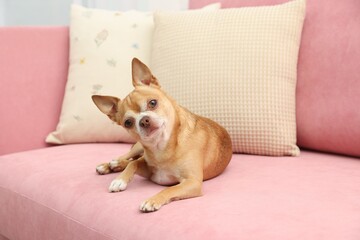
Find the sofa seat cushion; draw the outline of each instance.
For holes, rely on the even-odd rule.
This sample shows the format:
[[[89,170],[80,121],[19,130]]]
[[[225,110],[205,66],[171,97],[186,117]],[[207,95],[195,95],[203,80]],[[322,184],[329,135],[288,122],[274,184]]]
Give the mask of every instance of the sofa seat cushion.
[[[229,166],[223,174],[216,178],[205,182],[202,197],[173,202],[154,213],[144,214],[138,210],[141,202],[164,188],[137,176],[123,193],[108,193],[106,189],[116,174],[99,176],[95,172],[96,165],[124,153],[131,147],[127,144],[80,144],[54,147],[0,156],[0,234],[12,239],[84,239],[88,240],[117,239],[235,239],[242,235],[245,239],[360,239],[360,159],[303,151],[299,157],[270,157],[235,154]]]

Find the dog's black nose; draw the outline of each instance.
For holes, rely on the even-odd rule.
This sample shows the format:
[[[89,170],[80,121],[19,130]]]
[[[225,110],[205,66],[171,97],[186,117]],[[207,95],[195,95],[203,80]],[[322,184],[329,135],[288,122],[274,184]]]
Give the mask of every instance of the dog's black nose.
[[[148,128],[150,125],[150,117],[146,116],[144,116],[140,121],[140,123],[139,123],[142,128]]]

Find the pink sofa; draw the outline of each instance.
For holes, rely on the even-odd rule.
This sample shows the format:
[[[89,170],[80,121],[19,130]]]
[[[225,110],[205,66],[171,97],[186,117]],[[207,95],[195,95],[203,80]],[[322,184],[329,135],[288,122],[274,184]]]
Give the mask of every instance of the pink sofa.
[[[131,145],[121,143],[105,144],[79,144],[59,146],[49,146],[44,143],[45,136],[55,128],[58,120],[67,76],[68,56],[68,27],[0,28],[0,239],[85,239],[244,239],[359,240],[360,236],[360,115],[359,107],[360,99],[360,5],[358,0],[308,0],[307,16],[304,27],[300,53],[297,92],[297,123],[298,144],[302,149],[300,157],[269,157],[235,154],[227,170],[219,177],[204,183],[204,197],[170,203],[156,213],[144,214],[137,210],[141,201],[164,188],[136,176],[126,192],[109,194],[106,189],[113,178],[113,174],[100,176],[95,173],[95,166],[127,151]],[[223,0],[223,7],[231,7],[280,3],[286,0]],[[189,1],[192,8],[200,7],[211,1],[207,0]]]

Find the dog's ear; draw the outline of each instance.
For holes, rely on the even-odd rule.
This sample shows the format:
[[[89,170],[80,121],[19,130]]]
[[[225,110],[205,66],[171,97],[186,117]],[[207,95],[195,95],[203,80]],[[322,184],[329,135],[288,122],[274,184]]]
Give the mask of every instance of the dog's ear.
[[[138,86],[142,86],[145,85],[160,88],[160,86],[157,80],[152,74],[149,68],[137,58],[133,58],[132,63],[132,82],[134,87]]]
[[[100,111],[107,115],[111,120],[116,121],[115,119],[115,115],[117,112],[117,105],[119,104],[120,100],[119,98],[110,96],[93,95],[92,98],[93,101]]]

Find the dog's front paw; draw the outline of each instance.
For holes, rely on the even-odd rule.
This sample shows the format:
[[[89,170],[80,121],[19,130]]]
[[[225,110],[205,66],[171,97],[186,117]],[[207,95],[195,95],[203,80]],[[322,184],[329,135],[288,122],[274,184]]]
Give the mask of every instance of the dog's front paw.
[[[159,210],[166,202],[155,197],[153,197],[144,201],[140,206],[140,211],[145,212],[153,212]]]
[[[127,165],[129,161],[127,159],[115,160],[117,159],[110,161],[109,165],[109,169],[110,168],[112,172],[119,172],[124,170]]]
[[[125,190],[127,186],[127,184],[124,180],[120,179],[114,179],[111,183],[109,187],[109,192],[117,192]]]
[[[96,167],[96,172],[101,175],[107,174],[111,173],[111,170],[108,163],[104,163],[99,165]]]

